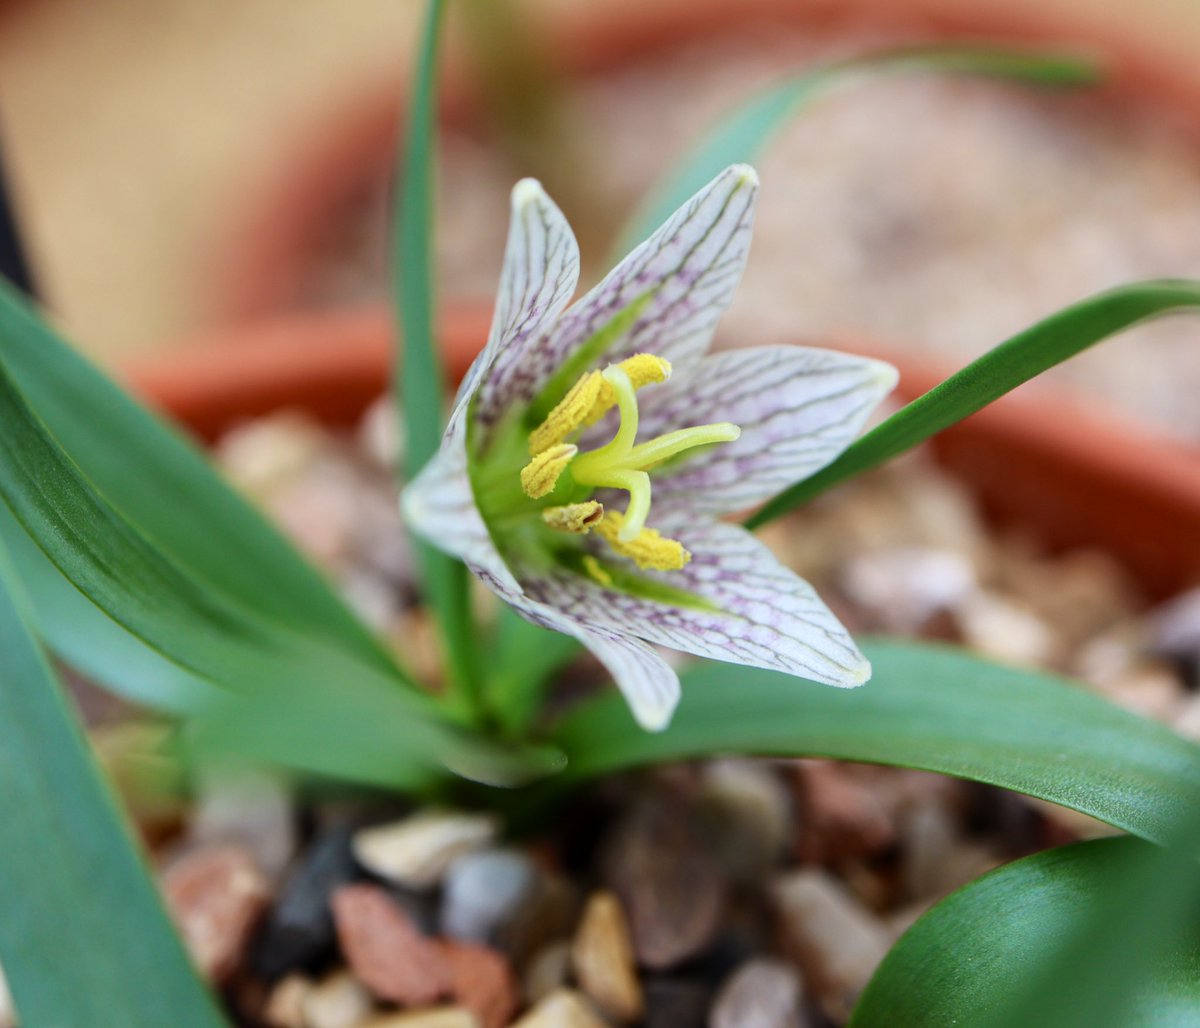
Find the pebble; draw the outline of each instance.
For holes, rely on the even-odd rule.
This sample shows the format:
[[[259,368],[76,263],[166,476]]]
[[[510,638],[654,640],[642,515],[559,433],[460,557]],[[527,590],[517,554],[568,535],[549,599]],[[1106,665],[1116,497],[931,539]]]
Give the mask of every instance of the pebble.
[[[572,946],[572,961],[576,977],[582,989],[596,1004],[603,1013],[620,1022],[632,1022],[640,1019],[644,1009],[644,999],[636,971],[628,921],[617,897],[612,892],[596,892],[589,899]]]
[[[836,762],[821,760],[804,760],[797,763],[796,778],[803,829],[799,838],[800,856],[811,862],[836,861],[873,855],[889,847],[896,838],[895,825],[874,789],[855,775],[855,769]]]
[[[371,997],[362,984],[346,971],[339,971],[329,976],[311,988],[300,1003],[304,1028],[357,1028],[375,1009]]]
[[[452,985],[452,972],[438,944],[425,938],[382,888],[368,883],[342,886],[333,894],[332,907],[339,941],[347,962],[357,979],[375,996],[402,1006],[429,1005],[448,994]]]
[[[848,1018],[857,997],[888,950],[890,938],[886,928],[834,878],[823,869],[793,871],[775,880],[772,888],[787,948],[800,962],[830,1017],[840,1021]]]
[[[640,964],[656,970],[668,969],[704,950],[713,941],[726,900],[727,883],[703,837],[692,809],[681,797],[660,792],[635,802],[612,833],[605,850],[604,877],[619,894],[628,912],[635,951]]]
[[[440,918],[441,933],[449,937],[467,941],[494,943],[508,926],[512,924],[518,913],[537,888],[538,876],[532,861],[524,854],[514,850],[490,850],[463,855],[451,864],[445,876]]]
[[[408,888],[427,889],[438,884],[451,864],[464,854],[486,847],[495,839],[499,825],[491,815],[438,811],[423,811],[401,821],[359,830],[353,837],[353,851],[360,864],[374,874]]]
[[[335,889],[351,882],[360,874],[349,847],[350,831],[342,826],[327,831],[312,844],[304,858],[287,876],[275,905],[268,913],[255,946],[253,966],[267,979],[274,979],[290,971],[312,968],[333,952],[337,940],[329,900]]]
[[[801,1028],[809,1023],[803,1004],[803,990],[800,976],[791,965],[775,959],[759,958],[747,962],[724,983],[713,1006],[708,1028]]]
[[[939,612],[955,609],[977,588],[975,572],[970,560],[960,553],[950,550],[921,547],[903,547],[864,553],[852,558],[843,569],[840,583],[849,598],[856,602],[873,621],[872,627],[905,634],[914,634]]]
[[[971,596],[959,609],[958,616],[965,644],[986,656],[1024,666],[1047,666],[1053,662],[1058,647],[1055,635],[1050,626],[1028,608],[1005,598],[987,593],[978,593]]]
[[[495,950],[476,944],[450,941],[441,944],[441,953],[450,970],[452,992],[459,1003],[476,1016],[483,1028],[503,1028],[508,1024],[519,1003],[518,990],[508,961]]]
[[[709,850],[725,872],[739,882],[753,884],[775,867],[782,857],[793,830],[792,805],[787,788],[772,768],[764,762],[727,759],[715,761],[705,767],[698,797],[698,808],[700,827]]]
[[[165,901],[179,928],[189,953],[201,974],[214,983],[222,983],[240,966],[254,930],[267,905],[269,893],[267,882],[251,856],[243,849],[233,846],[215,846],[189,851],[168,867],[163,876],[162,884]]]
[[[266,1001],[262,1016],[264,1021],[273,1028],[305,1028],[304,1017],[304,1003],[314,986],[313,982],[305,976],[294,974],[286,977],[277,983],[271,991]]]
[[[222,843],[238,844],[252,855],[259,867],[273,883],[278,881],[286,869],[296,850],[296,833],[291,798],[280,778],[264,773],[242,773],[235,776],[210,772],[200,776],[197,798],[188,832],[188,842],[200,846]]]
[[[355,1028],[480,1028],[480,1021],[471,1011],[460,1007],[440,1006],[422,1010],[384,1014],[359,1023]]]
[[[526,966],[522,984],[522,994],[527,1004],[535,1004],[558,989],[566,985],[570,974],[571,960],[571,944],[569,940],[560,940],[546,945],[535,953]]]
[[[511,1028],[609,1028],[608,1023],[598,1015],[587,1000],[575,990],[559,989],[543,999],[518,1021]]]
[[[1159,608],[1150,615],[1147,625],[1149,649],[1155,654],[1178,662],[1184,672],[1191,688],[1200,688],[1200,588],[1195,588],[1177,597]]]

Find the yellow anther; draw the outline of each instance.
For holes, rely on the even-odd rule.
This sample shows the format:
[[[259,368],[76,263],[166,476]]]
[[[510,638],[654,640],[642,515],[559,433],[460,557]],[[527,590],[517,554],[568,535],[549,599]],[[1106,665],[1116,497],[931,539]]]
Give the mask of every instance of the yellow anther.
[[[602,586],[607,587],[611,586],[613,582],[612,576],[595,557],[589,554],[583,557],[582,562],[584,568],[592,579]]]
[[[634,389],[638,390],[647,385],[666,381],[671,375],[671,365],[669,361],[651,354],[641,353],[620,362],[617,366],[627,374]],[[600,388],[591,410],[582,424],[591,425],[600,420],[618,401],[617,393],[609,382],[603,379]]]
[[[559,443],[537,454],[522,470],[520,474],[521,485],[526,495],[532,499],[539,499],[552,492],[560,476],[579,450],[575,445]]]
[[[543,422],[529,436],[529,453],[537,455],[556,445],[563,443],[570,433],[586,423],[586,419],[594,407],[604,382],[601,372],[593,371],[583,375],[553,409]]]
[[[559,531],[580,534],[585,534],[603,518],[604,510],[602,504],[594,500],[547,508],[541,512],[543,520],[550,528]]]
[[[621,540],[621,532],[625,519],[620,512],[609,510],[596,526],[596,531],[616,552],[633,560],[639,568],[668,571],[681,569],[691,560],[691,554],[678,541],[661,536],[657,530],[643,527],[631,541]]]

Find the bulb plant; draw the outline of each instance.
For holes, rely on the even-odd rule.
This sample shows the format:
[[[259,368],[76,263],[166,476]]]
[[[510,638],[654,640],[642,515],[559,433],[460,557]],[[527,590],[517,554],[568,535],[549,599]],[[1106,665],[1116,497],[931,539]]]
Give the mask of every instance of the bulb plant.
[[[220,1024],[220,1012],[191,972],[69,712],[45,653],[58,655],[113,691],[178,719],[177,752],[193,760],[229,755],[426,798],[543,810],[605,773],[719,753],[829,757],[930,770],[1004,787],[1079,810],[1129,833],[1126,840],[1085,843],[1022,860],[962,889],[916,923],[877,972],[855,1015],[854,1024],[1012,1023],[1054,1012],[1051,1024],[1146,1024],[1146,1011],[1169,1009],[1177,1024],[1200,1018],[1200,952],[1189,926],[1196,899],[1200,749],[1049,675],[999,666],[948,648],[888,640],[853,640],[807,584],[779,563],[752,532],[838,483],[903,453],[1053,365],[1144,319],[1200,307],[1200,284],[1175,280],[1134,284],[1088,299],[1021,333],[860,435],[896,377],[887,364],[836,352],[785,346],[706,354],[748,256],[758,178],[747,162],[789,115],[829,89],[880,72],[936,70],[994,74],[1054,84],[1088,81],[1092,68],[1071,60],[950,47],[903,50],[834,65],[752,98],[658,189],[632,234],[643,241],[577,302],[578,250],[566,220],[535,180],[518,182],[491,335],[443,420],[445,389],[434,345],[430,215],[436,72],[443,4],[433,2],[419,56],[395,231],[402,352],[395,388],[409,443],[404,515],[419,537],[423,592],[441,633],[446,689],[433,693],[342,604],[316,572],[217,477],[204,457],[67,346],[12,288],[0,289],[0,703],[5,735],[0,770],[15,845],[0,847],[0,875],[18,913],[0,920],[0,959],[27,1024]],[[582,643],[615,684],[553,719],[543,715],[547,686]],[[495,623],[483,623],[472,601],[471,573],[505,602]],[[661,645],[703,658],[679,671],[657,652]],[[497,658],[484,666],[480,639],[500,639]]]

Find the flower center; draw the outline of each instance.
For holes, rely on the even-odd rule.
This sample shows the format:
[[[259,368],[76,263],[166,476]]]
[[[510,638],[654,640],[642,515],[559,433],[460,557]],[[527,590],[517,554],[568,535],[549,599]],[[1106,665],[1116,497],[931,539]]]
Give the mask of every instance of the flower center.
[[[639,409],[636,393],[642,386],[667,380],[671,369],[668,361],[648,354],[640,354],[602,370],[585,373],[528,438],[532,458],[521,472],[521,485],[528,498],[540,499],[555,491],[569,466],[571,480],[589,495],[597,488],[615,488],[627,492],[630,498],[625,512],[607,511],[594,499],[548,507],[541,512],[545,524],[556,530],[584,534],[593,529],[617,552],[634,560],[639,567],[673,571],[683,567],[691,557],[679,542],[665,538],[645,524],[651,507],[651,468],[694,448],[738,439],[741,429],[727,422],[676,430],[638,444]],[[615,405],[621,418],[615,435],[607,444],[584,453],[566,440],[580,430],[598,421]]]

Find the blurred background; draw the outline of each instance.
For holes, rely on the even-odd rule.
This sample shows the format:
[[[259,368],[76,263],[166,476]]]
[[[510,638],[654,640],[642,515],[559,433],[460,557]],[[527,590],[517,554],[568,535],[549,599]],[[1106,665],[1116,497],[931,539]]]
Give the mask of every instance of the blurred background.
[[[723,330],[726,342],[874,340],[958,363],[1060,306],[1117,282],[1156,275],[1200,276],[1200,6],[1192,0],[1004,0],[883,0],[835,3],[534,0],[507,3],[461,0],[451,23],[441,175],[440,265],[443,302],[486,306],[495,285],[510,185],[522,173],[541,176],[579,229],[592,276],[602,271],[618,226],[650,184],[718,118],[762,87],[816,61],[899,40],[950,37],[1061,43],[1105,54],[1116,71],[1116,85],[1084,95],[1037,91],[975,79],[895,78],[837,96],[797,119],[761,163],[764,205],[746,284]],[[43,298],[74,340],[108,363],[200,344],[230,328],[298,309],[356,307],[385,298],[385,215],[393,135],[423,5],[413,0],[221,0],[8,0],[0,6],[0,105],[3,151],[21,228]],[[1064,369],[1059,378],[1187,440],[1200,440],[1200,330],[1185,320],[1151,326]]]

